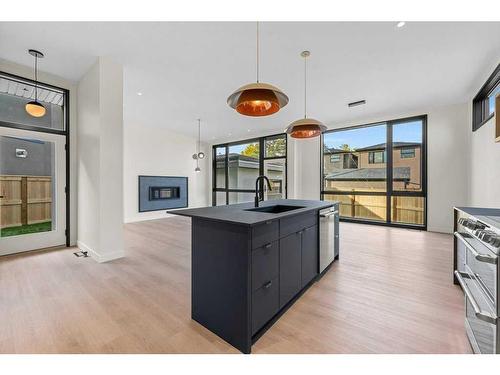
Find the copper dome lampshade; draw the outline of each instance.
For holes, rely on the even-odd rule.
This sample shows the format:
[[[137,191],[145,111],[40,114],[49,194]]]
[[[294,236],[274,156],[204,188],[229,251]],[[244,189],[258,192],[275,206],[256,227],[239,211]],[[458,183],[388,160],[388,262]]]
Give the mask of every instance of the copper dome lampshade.
[[[306,60],[310,55],[310,51],[304,51],[300,54],[304,59],[304,118],[295,121],[290,124],[284,131],[293,138],[301,139],[312,138],[319,136],[319,135],[328,128],[324,124],[317,120],[307,117],[307,89]]]
[[[257,82],[242,86],[230,95],[227,100],[228,105],[239,113],[243,115],[255,117],[272,115],[277,112],[288,103],[289,99],[280,89],[270,84],[259,82],[259,25],[257,22]]]
[[[311,118],[304,118],[292,122],[286,130],[286,134],[290,134],[291,137],[299,139],[307,138],[311,138],[319,136],[324,131],[328,128],[319,121]]]
[[[243,115],[256,117],[261,116],[265,116],[273,114],[277,112],[288,103],[288,97],[278,88],[270,84],[257,82],[245,85],[241,87],[228,97],[227,104],[239,113]]]
[[[25,105],[25,109],[28,114],[32,116],[37,118],[42,117],[46,114],[46,109],[37,99],[37,70],[38,72],[37,66],[38,58],[42,58],[44,57],[43,53],[36,50],[31,49],[27,52],[35,58],[34,67],[34,73],[35,83],[34,92],[35,96],[34,100],[29,102]]]

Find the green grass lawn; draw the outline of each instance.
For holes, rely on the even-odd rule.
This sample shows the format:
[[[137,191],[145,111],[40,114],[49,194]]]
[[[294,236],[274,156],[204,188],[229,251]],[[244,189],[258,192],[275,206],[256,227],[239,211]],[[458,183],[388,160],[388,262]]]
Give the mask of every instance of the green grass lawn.
[[[50,231],[52,230],[52,222],[46,222],[45,223],[41,223],[25,225],[16,227],[4,228],[0,230],[0,237],[4,237],[20,235],[36,233]]]

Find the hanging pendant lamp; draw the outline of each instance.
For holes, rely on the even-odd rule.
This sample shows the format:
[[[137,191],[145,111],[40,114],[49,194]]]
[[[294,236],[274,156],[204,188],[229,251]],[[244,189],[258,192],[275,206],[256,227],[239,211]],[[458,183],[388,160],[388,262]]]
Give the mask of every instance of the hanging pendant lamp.
[[[199,161],[200,159],[204,159],[205,155],[201,150],[201,119],[198,119],[198,138],[197,149],[197,153],[193,154],[192,157],[196,161],[196,165],[195,172],[200,172],[201,170],[199,166]]]
[[[307,77],[306,60],[310,55],[310,51],[304,51],[300,54],[304,59],[304,118],[295,121],[290,124],[285,130],[285,132],[294,138],[302,139],[307,138],[312,138],[318,136],[328,128],[318,120],[307,117]]]
[[[257,25],[257,82],[242,86],[230,95],[227,100],[228,105],[239,113],[243,115],[255,117],[262,116],[267,116],[277,112],[288,103],[289,99],[279,88],[269,84],[259,82],[259,22]]]
[[[38,70],[37,64],[38,58],[43,58],[44,54],[36,50],[31,49],[28,51],[30,55],[34,56],[35,60],[34,67],[35,89],[34,87],[35,98],[34,101],[31,101],[26,104],[25,107],[26,112],[32,116],[37,118],[45,116],[46,111],[45,107],[40,103],[38,102],[37,97],[37,68]]]

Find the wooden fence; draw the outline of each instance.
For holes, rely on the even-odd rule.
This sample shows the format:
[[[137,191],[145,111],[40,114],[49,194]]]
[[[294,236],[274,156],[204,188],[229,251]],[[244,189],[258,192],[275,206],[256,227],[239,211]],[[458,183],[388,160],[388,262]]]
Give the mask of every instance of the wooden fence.
[[[351,194],[349,195],[325,195],[326,199],[340,201],[340,216],[373,220],[386,221],[387,217],[386,208],[386,196],[375,196]],[[391,204],[391,221],[396,222],[420,225],[424,223],[424,197],[393,196]]]
[[[5,228],[37,223],[48,222],[52,220],[52,178],[49,176],[31,176],[9,175],[0,175],[0,228]]]

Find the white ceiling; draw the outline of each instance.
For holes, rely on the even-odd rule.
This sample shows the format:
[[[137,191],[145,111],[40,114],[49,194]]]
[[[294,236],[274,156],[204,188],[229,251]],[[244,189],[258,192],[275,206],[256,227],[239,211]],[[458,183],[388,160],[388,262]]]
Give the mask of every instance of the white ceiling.
[[[500,23],[427,23],[409,22],[402,28],[397,28],[395,22],[323,23],[289,22],[261,23],[261,80],[278,86],[289,96],[290,102],[280,113],[264,118],[252,118],[241,116],[227,106],[226,99],[231,92],[240,86],[255,80],[255,23],[137,23],[51,23],[18,23],[0,22],[0,58],[31,66],[33,58],[25,52],[31,47],[43,51],[47,57],[39,62],[39,69],[77,82],[99,56],[107,56],[124,65],[125,79],[124,91],[125,126],[148,125],[168,128],[192,136],[196,136],[198,116],[202,118],[202,138],[206,141],[247,138],[254,134],[270,133],[283,129],[292,121],[303,116],[303,62],[299,55],[306,48],[312,52],[308,62],[308,114],[331,126],[358,119],[388,113],[409,111],[468,101],[486,74],[500,61]],[[367,105],[348,108],[347,103],[365,98]]]

